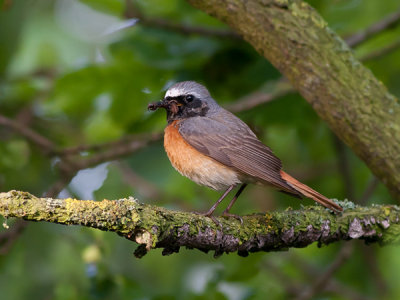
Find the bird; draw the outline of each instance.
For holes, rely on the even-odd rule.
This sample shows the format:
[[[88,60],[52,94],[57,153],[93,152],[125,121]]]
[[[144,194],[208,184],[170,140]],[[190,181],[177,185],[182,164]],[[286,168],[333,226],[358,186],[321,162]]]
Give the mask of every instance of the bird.
[[[238,216],[230,213],[230,209],[248,184],[258,184],[270,186],[297,198],[309,198],[335,212],[342,212],[342,207],[283,171],[281,160],[273,154],[272,150],[261,142],[247,124],[230,112],[219,105],[212,97],[206,87],[194,81],[183,81],[174,84],[167,90],[163,99],[149,104],[147,109],[154,111],[163,107],[167,113],[167,125],[164,131],[164,148],[173,167],[180,173],[198,184],[217,190],[225,191],[208,211],[200,214],[213,218],[213,214],[217,207],[236,186],[240,187],[222,214],[222,216],[239,218],[242,223],[242,219]]]

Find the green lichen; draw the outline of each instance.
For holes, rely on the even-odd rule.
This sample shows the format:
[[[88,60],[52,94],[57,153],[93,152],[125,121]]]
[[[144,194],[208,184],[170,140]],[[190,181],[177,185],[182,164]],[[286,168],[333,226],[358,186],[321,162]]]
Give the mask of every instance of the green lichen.
[[[160,242],[166,239],[171,241],[180,239],[180,233],[184,232],[186,240],[196,240],[198,234],[211,229],[215,236],[210,239],[210,245],[204,245],[203,248],[221,246],[212,244],[218,233],[229,239],[239,247],[245,245],[249,240],[265,237],[271,234],[277,237],[287,235],[296,242],[297,237],[307,233],[312,225],[314,231],[321,230],[324,224],[324,234],[335,236],[335,232],[341,232],[343,237],[357,235],[370,241],[385,243],[398,243],[400,238],[400,227],[399,223],[400,207],[392,205],[373,205],[369,207],[360,207],[349,201],[336,201],[345,208],[343,213],[336,214],[320,206],[309,206],[299,210],[288,209],[284,211],[277,211],[243,216],[243,225],[238,219],[218,217],[218,226],[209,218],[190,213],[173,211],[158,207],[125,200],[84,201],[73,199],[59,199],[37,198],[26,193],[14,192],[10,193],[0,193],[0,215],[7,217],[18,217],[35,221],[44,221],[65,224],[81,225],[115,232],[129,239],[145,245],[146,251],[158,247]],[[285,241],[278,238],[276,245],[270,245],[271,249],[280,250],[289,246]]]

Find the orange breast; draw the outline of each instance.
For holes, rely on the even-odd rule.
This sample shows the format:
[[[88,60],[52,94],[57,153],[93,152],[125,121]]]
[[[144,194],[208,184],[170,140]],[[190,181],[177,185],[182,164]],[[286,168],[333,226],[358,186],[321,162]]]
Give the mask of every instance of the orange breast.
[[[164,141],[164,147],[173,167],[179,172],[193,181],[201,185],[204,185],[217,190],[222,190],[232,185],[241,183],[240,176],[237,172],[231,169],[211,158],[201,153],[187,143],[179,133],[179,121],[175,121],[165,128]]]

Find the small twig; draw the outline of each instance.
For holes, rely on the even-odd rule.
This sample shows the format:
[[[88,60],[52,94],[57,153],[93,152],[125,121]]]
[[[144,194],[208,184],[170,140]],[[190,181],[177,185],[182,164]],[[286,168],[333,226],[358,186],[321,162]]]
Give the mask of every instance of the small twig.
[[[123,149],[121,148],[127,149],[137,142],[142,143],[148,143],[157,141],[161,139],[162,134],[158,132],[156,133],[146,133],[138,134],[127,136],[125,136],[118,140],[105,143],[94,144],[90,145],[81,145],[74,147],[70,147],[59,150],[57,154],[62,156],[65,155],[73,155],[77,154],[81,152],[100,152],[104,151],[105,152],[111,149],[115,152],[115,149]]]
[[[160,140],[161,136],[159,135],[155,135],[147,140],[132,141],[126,144],[122,144],[118,147],[114,147],[104,152],[99,153],[90,157],[89,157],[82,161],[81,168],[85,168],[97,165],[103,162],[109,161],[128,155],[132,154],[132,153],[141,149],[147,146],[151,143]]]
[[[157,141],[161,139],[161,133],[145,134],[136,135],[108,143],[99,144],[67,148],[59,151],[53,142],[23,124],[17,122],[0,114],[0,124],[17,132],[34,144],[39,147],[44,154],[49,157],[59,156],[60,162],[56,165],[62,174],[62,178],[57,182],[48,190],[47,194],[53,196],[59,193],[62,189],[73,177],[79,170],[94,166],[106,161],[109,161],[132,153],[146,146],[150,143]],[[79,159],[70,156],[83,151],[97,151],[103,152],[85,158],[79,157]]]
[[[0,255],[4,255],[8,253],[12,246],[18,239],[18,238],[22,233],[26,227],[28,223],[27,221],[21,220],[17,220],[12,226],[12,227],[0,233]]]
[[[146,180],[133,171],[132,168],[125,163],[121,162],[115,162],[116,167],[121,171],[124,181],[130,185],[136,187],[138,191],[138,193],[149,199],[157,199],[161,197],[162,193],[154,184]]]
[[[333,293],[344,296],[348,299],[357,300],[365,300],[370,298],[363,295],[347,286],[335,279],[335,278],[331,277],[324,289],[324,291]],[[303,271],[308,280],[314,281],[315,279],[320,277],[320,270],[316,267],[294,253],[292,253],[290,258],[292,263],[298,267],[299,269]]]
[[[220,38],[225,38],[229,39],[242,40],[241,36],[229,29],[225,29],[209,28],[184,24],[174,23],[168,20],[160,18],[153,18],[145,16],[139,11],[138,7],[134,5],[132,1],[126,0],[125,3],[125,8],[124,17],[129,19],[133,18],[137,18],[140,24],[144,26],[156,28],[161,28],[161,29],[175,32],[186,35],[200,35],[209,37]]]
[[[245,96],[230,104],[225,108],[234,113],[242,112],[250,110],[261,105],[272,101],[294,92],[297,91],[283,78],[273,83],[275,90],[269,93],[260,91],[257,91]]]
[[[366,205],[366,204],[379,184],[380,183],[378,179],[374,176],[369,182],[364,192],[360,198],[357,203],[361,205]]]
[[[350,199],[354,199],[354,186],[352,178],[351,171],[349,164],[348,156],[346,152],[346,147],[344,144],[336,135],[332,134],[334,144],[336,152],[338,169],[342,177],[345,189],[345,193],[347,198]]]
[[[17,132],[23,136],[29,141],[38,147],[45,155],[49,157],[53,157],[57,151],[54,143],[45,137],[28,127],[23,124],[17,122],[2,115],[0,115],[0,124],[9,128]],[[57,165],[60,171],[68,174],[73,173],[75,169],[80,169],[78,161],[73,161],[66,157],[63,157]]]
[[[305,276],[302,281],[295,281],[292,276],[287,275],[286,273],[273,262],[269,260],[264,263],[265,269],[272,273],[280,282],[285,289],[288,297],[292,298],[297,296],[302,290],[306,282],[314,282],[314,280],[320,276],[318,269],[310,265],[308,261],[300,260],[300,258],[296,256],[292,254],[286,260],[292,259],[291,260],[296,266]],[[330,278],[330,279],[324,288],[324,291],[333,294],[341,295],[343,297],[347,299],[358,300],[367,300],[368,298],[347,286],[339,282],[335,278]]]
[[[300,294],[295,300],[307,300],[312,298],[318,293],[325,288],[328,282],[332,277],[335,272],[347,261],[352,253],[353,249],[353,245],[348,243],[342,247],[335,260],[331,265],[324,273],[317,277],[311,286]]]
[[[365,62],[366,61],[374,60],[389,54],[394,51],[399,49],[400,47],[400,40],[397,40],[391,44],[375,51],[373,51],[367,54],[360,58],[360,60]]]
[[[367,28],[360,31],[344,39],[350,47],[355,47],[371,38],[385,30],[392,28],[396,26],[400,23],[400,10],[391,14],[384,17],[384,18],[373,24]]]
[[[161,28],[165,30],[176,32],[186,35],[200,35],[208,37],[219,38],[233,39],[238,40],[243,40],[240,36],[234,32],[230,30],[221,29],[213,28],[209,28],[184,24],[173,23],[167,20],[159,18],[150,18],[148,17],[144,18],[143,16],[139,18],[139,24],[141,24],[148,27]]]
[[[284,288],[288,296],[294,297],[295,296],[301,291],[301,284],[294,281],[293,277],[288,276],[273,260],[270,259],[262,263],[262,267],[267,271],[273,274],[274,278],[278,279],[280,283]]]
[[[358,252],[362,253],[365,263],[368,268],[370,272],[369,272],[374,279],[373,281],[375,282],[379,291],[379,294],[381,299],[385,298],[385,295],[388,291],[388,286],[381,271],[380,271],[377,259],[378,256],[376,252],[376,248],[372,247],[368,247],[364,245],[359,245],[362,249]]]
[[[71,161],[72,160],[69,156],[77,152],[86,151],[93,151],[97,150],[102,152],[93,155],[86,158],[81,158],[73,161],[74,163],[70,165],[71,169],[63,171],[61,178],[54,184],[50,188],[45,195],[52,198],[61,191],[75,175],[80,170],[95,166],[101,163],[119,158],[123,156],[129,155],[147,146],[151,143],[161,140],[161,133],[156,133],[145,136],[141,135],[143,139],[135,140],[131,137],[127,139],[125,138],[113,142],[101,144],[74,147],[59,151],[58,152],[61,157],[60,167],[69,165],[64,163],[65,160]]]
[[[27,127],[17,122],[2,115],[0,115],[0,125],[2,125],[12,129],[13,130],[17,132],[39,147],[45,154],[49,154],[55,150],[55,145],[49,140],[48,139]]]
[[[371,298],[361,294],[357,291],[353,289],[346,285],[340,283],[336,280],[332,279],[327,285],[324,290],[324,291],[328,292],[333,293],[340,296],[345,299],[358,300],[369,300],[373,298]]]
[[[25,105],[17,114],[14,121],[24,126],[29,128],[34,118],[34,114],[32,104],[27,104],[29,105]]]

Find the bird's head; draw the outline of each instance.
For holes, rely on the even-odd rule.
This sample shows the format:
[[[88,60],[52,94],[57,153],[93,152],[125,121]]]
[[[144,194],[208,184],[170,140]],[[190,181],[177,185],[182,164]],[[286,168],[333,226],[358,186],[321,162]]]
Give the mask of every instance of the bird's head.
[[[193,81],[183,81],[175,84],[168,89],[163,100],[148,105],[148,110],[156,110],[161,107],[166,109],[167,113],[167,119],[169,123],[175,120],[186,119],[192,117],[204,116],[215,111],[219,108],[218,104],[211,98],[209,91],[202,85]]]

